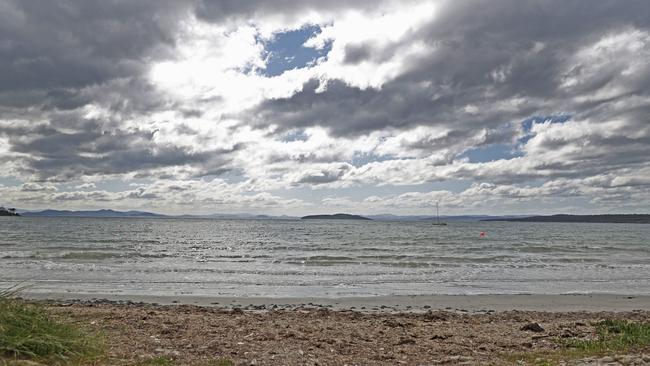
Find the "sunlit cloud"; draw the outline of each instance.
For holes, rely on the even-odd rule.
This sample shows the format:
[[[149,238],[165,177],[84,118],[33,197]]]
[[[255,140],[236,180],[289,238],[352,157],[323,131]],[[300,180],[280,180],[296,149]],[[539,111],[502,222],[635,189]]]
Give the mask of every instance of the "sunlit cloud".
[[[0,43],[0,204],[27,209],[48,207],[149,209],[168,213],[229,211],[296,214],[324,211],[427,213],[440,201],[450,213],[614,212],[645,211],[649,208],[650,91],[650,26],[644,1],[605,1],[595,8],[588,0],[569,3],[551,0],[543,8],[514,0],[453,2],[449,1],[275,1],[271,2],[171,1],[50,3],[37,5],[20,1],[4,1],[0,15],[0,32],[13,41]]]

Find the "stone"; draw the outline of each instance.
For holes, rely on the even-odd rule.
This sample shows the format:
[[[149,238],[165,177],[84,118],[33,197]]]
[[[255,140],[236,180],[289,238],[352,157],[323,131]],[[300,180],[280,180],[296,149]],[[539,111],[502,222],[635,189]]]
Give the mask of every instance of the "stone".
[[[540,332],[544,332],[544,330],[538,323],[532,322],[533,323],[529,323],[521,327],[520,330],[525,331]]]

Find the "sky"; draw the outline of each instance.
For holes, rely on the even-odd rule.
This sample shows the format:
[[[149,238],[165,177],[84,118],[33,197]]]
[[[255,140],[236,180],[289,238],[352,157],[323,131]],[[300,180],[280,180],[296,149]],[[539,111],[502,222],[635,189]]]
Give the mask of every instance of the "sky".
[[[47,2],[32,0],[0,0],[0,205],[28,209],[132,209],[168,213],[259,213],[266,214],[355,213],[432,214],[438,201],[443,214],[649,213],[650,207],[650,4],[645,0],[446,0],[414,1],[164,0],[67,0]]]

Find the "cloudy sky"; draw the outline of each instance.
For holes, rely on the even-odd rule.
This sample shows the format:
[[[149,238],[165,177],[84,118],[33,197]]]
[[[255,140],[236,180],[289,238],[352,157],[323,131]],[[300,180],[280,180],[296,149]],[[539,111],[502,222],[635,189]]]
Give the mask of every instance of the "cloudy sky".
[[[290,214],[345,212],[360,213],[430,214],[439,200],[444,214],[609,213],[650,211],[650,4],[647,0],[485,0],[398,1],[186,0],[60,0],[0,0],[0,205],[31,209],[142,209],[165,213],[251,213]]]

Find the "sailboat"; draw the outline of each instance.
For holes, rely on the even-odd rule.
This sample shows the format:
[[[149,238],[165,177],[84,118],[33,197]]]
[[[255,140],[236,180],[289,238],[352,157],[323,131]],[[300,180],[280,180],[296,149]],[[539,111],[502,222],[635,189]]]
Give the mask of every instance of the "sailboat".
[[[437,201],[436,204],[436,222],[433,223],[433,225],[440,226],[445,226],[448,224],[440,221],[439,214],[439,206]]]

